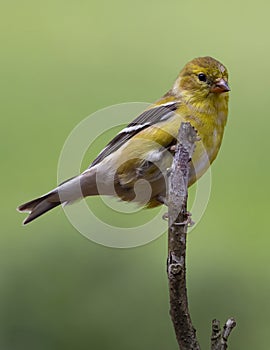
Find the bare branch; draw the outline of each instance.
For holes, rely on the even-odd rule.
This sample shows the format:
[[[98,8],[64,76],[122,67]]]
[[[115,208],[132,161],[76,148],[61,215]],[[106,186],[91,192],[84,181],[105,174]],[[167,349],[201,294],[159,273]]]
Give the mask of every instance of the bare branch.
[[[221,342],[221,334],[220,321],[215,319],[212,322],[212,328],[211,345],[211,350],[220,350]]]
[[[195,147],[195,143],[198,135],[190,123],[182,123],[180,128],[178,137],[179,143],[177,144],[174,159],[168,177],[168,192],[167,196],[169,229],[168,230],[168,254],[167,271],[169,283],[170,295],[170,313],[179,347],[180,350],[201,350],[196,335],[196,331],[192,324],[188,304],[186,281],[186,246],[187,230],[190,219],[190,215],[187,211],[189,166]],[[226,350],[228,338],[232,330],[236,325],[235,319],[231,318],[225,323],[222,333],[219,320],[213,320],[212,325],[211,350]]]
[[[233,318],[229,318],[225,324],[223,330],[221,341],[221,350],[226,350],[227,348],[227,342],[232,330],[236,326],[236,322]]]
[[[188,302],[186,284],[186,238],[189,216],[187,209],[189,166],[189,162],[192,156],[195,146],[195,142],[197,138],[197,134],[193,127],[188,123],[182,123],[179,132],[179,138],[180,142],[177,146],[171,170],[169,175],[168,194],[168,217],[169,221],[168,236],[168,261],[167,270],[169,282],[170,294],[170,312],[180,350],[199,350],[200,347],[196,337],[196,331],[192,324],[188,306]]]
[[[211,350],[226,350],[228,346],[227,344],[229,336],[230,336],[231,332],[236,325],[236,321],[232,318],[229,318],[225,324],[223,328],[223,332],[221,332],[220,323],[218,320],[214,319],[212,322],[212,329],[211,346]]]

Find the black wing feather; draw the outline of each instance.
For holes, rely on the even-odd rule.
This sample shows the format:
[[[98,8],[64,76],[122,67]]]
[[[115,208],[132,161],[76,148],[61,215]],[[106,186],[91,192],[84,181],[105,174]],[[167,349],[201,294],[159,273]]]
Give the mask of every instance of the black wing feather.
[[[89,168],[101,162],[105,158],[112,153],[117,150],[126,142],[139,132],[157,123],[165,120],[169,118],[179,106],[179,102],[172,102],[171,104],[158,106],[145,111],[136,118],[124,129],[112,139],[91,164]],[[137,129],[132,129],[133,126],[138,126],[141,125],[141,127]],[[130,130],[125,131],[128,127]]]

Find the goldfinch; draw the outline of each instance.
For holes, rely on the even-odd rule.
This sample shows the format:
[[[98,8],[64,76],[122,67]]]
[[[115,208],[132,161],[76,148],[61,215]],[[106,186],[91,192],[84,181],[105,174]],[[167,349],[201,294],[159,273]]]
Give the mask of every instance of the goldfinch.
[[[166,172],[172,163],[173,147],[176,143],[179,129],[181,122],[189,122],[197,130],[199,138],[192,159],[189,181],[189,187],[205,172],[216,157],[221,145],[228,114],[228,92],[230,91],[228,83],[228,72],[224,65],[212,57],[200,57],[194,59],[185,65],[171,88],[166,94],[138,116],[125,128],[113,138],[87,169],[81,174],[63,183],[45,195],[19,206],[18,211],[30,213],[23,223],[26,224],[60,204],[69,204],[83,197],[101,195],[117,196],[126,201],[134,201],[149,207],[154,207],[163,203],[166,196]]]

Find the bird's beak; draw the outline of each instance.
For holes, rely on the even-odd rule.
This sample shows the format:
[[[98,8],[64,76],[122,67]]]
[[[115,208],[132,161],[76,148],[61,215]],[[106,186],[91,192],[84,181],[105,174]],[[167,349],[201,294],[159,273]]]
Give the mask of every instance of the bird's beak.
[[[218,79],[218,81],[217,79],[211,88],[211,92],[219,94],[222,93],[230,91],[230,89],[227,82],[223,79]]]

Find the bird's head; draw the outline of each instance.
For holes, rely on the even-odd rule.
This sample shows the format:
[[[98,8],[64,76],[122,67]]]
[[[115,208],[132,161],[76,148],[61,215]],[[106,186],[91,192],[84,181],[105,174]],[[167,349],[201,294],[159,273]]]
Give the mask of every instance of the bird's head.
[[[227,70],[224,65],[215,59],[211,57],[200,57],[194,59],[185,65],[185,66],[180,73],[178,78],[175,83],[174,88],[173,87],[174,92],[179,91],[181,96],[195,102],[198,101],[206,99],[204,98],[216,99],[221,97],[221,95],[225,97],[230,89],[228,85],[228,74]]]

